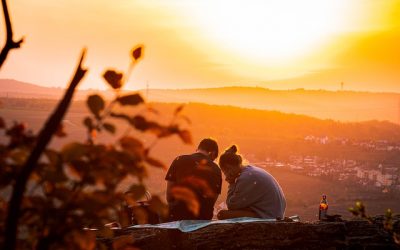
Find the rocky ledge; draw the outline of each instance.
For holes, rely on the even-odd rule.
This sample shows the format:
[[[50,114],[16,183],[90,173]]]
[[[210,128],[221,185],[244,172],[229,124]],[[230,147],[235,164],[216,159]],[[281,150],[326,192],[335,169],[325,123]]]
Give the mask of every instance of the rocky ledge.
[[[134,246],[143,249],[400,249],[400,245],[395,243],[393,235],[384,229],[383,224],[384,219],[383,216],[376,216],[372,222],[360,219],[337,222],[261,222],[226,224],[216,224],[191,232],[182,232],[176,229],[124,229],[119,231],[117,236],[112,239],[99,239],[111,249],[114,241],[121,237],[132,237]],[[400,232],[400,216],[395,216],[393,226],[395,232]]]

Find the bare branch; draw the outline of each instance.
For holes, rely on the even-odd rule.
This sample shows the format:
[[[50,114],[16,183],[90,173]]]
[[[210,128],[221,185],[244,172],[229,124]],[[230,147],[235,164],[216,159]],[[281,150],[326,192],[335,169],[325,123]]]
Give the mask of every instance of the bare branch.
[[[59,103],[56,109],[49,118],[39,134],[37,143],[31,153],[20,173],[17,178],[9,204],[7,217],[6,220],[5,242],[4,249],[14,250],[16,246],[17,225],[20,214],[21,203],[29,177],[35,168],[40,157],[57,129],[67,110],[72,99],[75,89],[88,70],[82,68],[82,62],[86,53],[85,48],[83,51],[73,78],[70,83],[68,88],[65,93],[63,98]]]
[[[6,0],[2,0],[3,11],[5,20],[6,30],[7,35],[6,36],[6,42],[0,54],[0,68],[1,68],[10,50],[13,49],[20,48],[22,41],[23,43],[23,38],[16,42],[13,39],[13,33],[12,28],[11,21],[8,10]]]

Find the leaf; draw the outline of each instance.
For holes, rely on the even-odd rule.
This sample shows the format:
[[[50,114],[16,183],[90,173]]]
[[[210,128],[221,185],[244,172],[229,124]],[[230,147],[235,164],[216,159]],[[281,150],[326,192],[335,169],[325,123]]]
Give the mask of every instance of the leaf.
[[[190,189],[185,187],[179,186],[174,186],[171,190],[171,194],[174,200],[178,200],[183,202],[186,204],[186,208],[195,216],[198,216],[200,211],[200,205],[195,193]]]
[[[104,123],[103,126],[103,128],[112,134],[115,134],[116,130],[115,126],[113,124],[109,123]]]
[[[93,127],[93,121],[90,117],[86,117],[83,122],[86,127],[87,127],[89,131],[93,129],[94,125]]]
[[[110,86],[114,89],[120,89],[122,86],[122,82],[123,74],[121,73],[119,73],[113,70],[107,70],[103,75],[104,78]]]
[[[155,167],[161,168],[166,170],[168,167],[162,162],[154,158],[150,157],[146,157],[145,160],[147,163]]]
[[[358,209],[351,207],[350,208],[349,206],[348,211],[354,215],[354,216],[358,216],[360,214],[358,210]]]
[[[21,147],[19,148],[18,148],[9,152],[9,156],[17,165],[21,165],[25,163],[28,157],[30,152],[26,151],[29,149],[23,149],[25,148]]]
[[[87,148],[85,145],[78,143],[69,143],[64,146],[61,151],[61,154],[65,162],[71,162],[71,161],[79,158],[87,153]]]
[[[44,152],[47,157],[48,161],[49,161],[50,165],[55,166],[57,166],[61,164],[60,154],[56,151],[54,150],[48,149]]]
[[[116,100],[122,105],[133,105],[131,106],[137,105],[144,102],[144,100],[141,96],[140,94],[136,93],[137,94],[132,94],[120,97]]]
[[[192,144],[192,139],[190,131],[186,130],[182,130],[178,132],[179,137],[181,138],[184,143],[188,144]]]
[[[105,103],[102,97],[96,94],[97,95],[90,95],[87,100],[87,104],[91,112],[98,118],[100,117],[100,113],[105,107]]]
[[[111,117],[116,118],[123,119],[130,123],[131,123],[131,119],[128,115],[120,113],[116,113],[112,112],[110,114]]]
[[[161,113],[159,111],[152,107],[153,106],[148,105],[147,107],[147,111],[156,115],[159,115]]]
[[[142,55],[143,45],[139,45],[135,47],[132,52],[132,56],[135,61],[137,61],[142,58]]]
[[[168,216],[168,206],[157,196],[153,196],[149,203],[149,207],[150,211],[151,211],[160,215],[165,218]]]
[[[175,109],[174,114],[174,115],[178,115],[183,109],[185,106],[184,104],[183,104],[179,106]]]
[[[141,131],[144,131],[148,129],[148,123],[144,117],[140,115],[136,115],[131,121],[132,121],[132,123],[135,127],[137,129]]]
[[[146,192],[146,188],[142,185],[132,184],[134,185],[131,185],[126,193],[126,195],[132,196],[136,201],[137,201],[144,196]]]
[[[80,181],[82,180],[82,175],[75,167],[71,165],[67,165],[65,169],[65,172],[68,178],[69,177],[71,180]]]
[[[2,129],[6,127],[6,125],[4,120],[1,116],[0,119],[0,129]]]
[[[139,150],[140,151],[144,150],[143,143],[139,140],[133,137],[129,136],[124,136],[119,140],[121,147],[127,151],[134,151],[134,152]]]
[[[65,137],[67,135],[64,129],[64,125],[61,123],[60,123],[55,133],[55,136],[60,137]]]

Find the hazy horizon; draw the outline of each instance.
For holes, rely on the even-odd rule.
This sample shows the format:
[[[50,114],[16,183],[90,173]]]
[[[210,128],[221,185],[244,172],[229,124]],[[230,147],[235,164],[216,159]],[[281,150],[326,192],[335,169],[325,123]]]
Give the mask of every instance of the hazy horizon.
[[[344,92],[365,93],[388,94],[400,94],[400,89],[398,92],[394,91],[384,91],[362,90],[340,89],[340,86],[338,89],[308,88],[298,87],[300,88],[290,88],[286,89],[282,88],[273,88],[265,87],[257,85],[247,85],[249,86],[241,85],[236,85],[232,84],[232,85],[223,86],[197,87],[190,88],[188,87],[176,88],[170,87],[172,88],[151,88],[150,84],[148,90],[197,90],[218,89],[239,88],[258,89],[274,91],[298,91],[302,90],[309,91],[315,91],[338,92]],[[10,80],[33,85],[46,88],[59,89],[65,90],[67,86],[47,86],[39,83],[27,82],[21,80],[9,78],[0,78],[0,80]],[[108,91],[112,92],[112,88],[93,88],[89,87],[87,88],[79,88],[79,91]],[[123,91],[144,91],[148,89],[145,87],[143,88],[124,88]]]

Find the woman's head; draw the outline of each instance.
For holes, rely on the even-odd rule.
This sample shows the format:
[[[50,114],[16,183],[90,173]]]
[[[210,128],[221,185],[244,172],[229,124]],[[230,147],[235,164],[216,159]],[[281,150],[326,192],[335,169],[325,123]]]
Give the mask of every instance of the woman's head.
[[[227,149],[220,157],[219,162],[221,169],[225,175],[227,179],[231,180],[229,179],[235,178],[240,174],[242,166],[242,158],[240,154],[236,154],[238,150],[236,145],[233,145]]]

